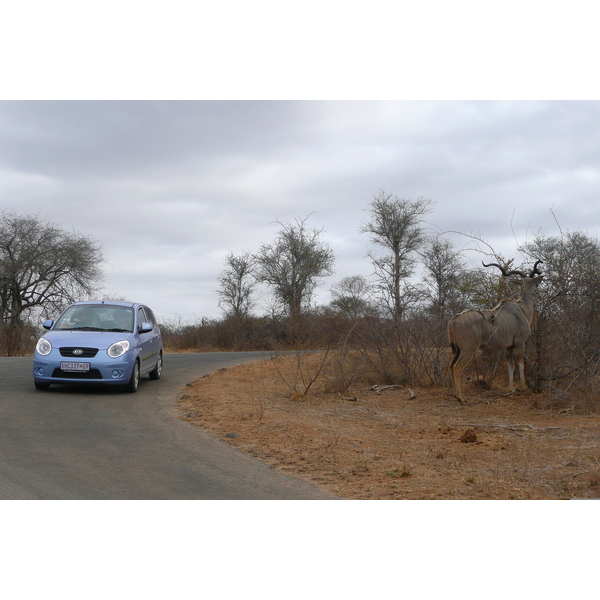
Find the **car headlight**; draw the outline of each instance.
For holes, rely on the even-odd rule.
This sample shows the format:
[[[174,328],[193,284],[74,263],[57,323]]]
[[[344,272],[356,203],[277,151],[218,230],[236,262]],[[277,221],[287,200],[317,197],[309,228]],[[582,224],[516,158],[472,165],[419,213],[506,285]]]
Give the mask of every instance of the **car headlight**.
[[[36,349],[37,353],[43,356],[47,356],[51,352],[52,348],[51,344],[46,338],[42,337],[37,341]]]
[[[129,342],[125,340],[126,341],[120,341],[113,344],[107,349],[107,353],[109,357],[114,358],[119,358],[128,351],[130,346]]]

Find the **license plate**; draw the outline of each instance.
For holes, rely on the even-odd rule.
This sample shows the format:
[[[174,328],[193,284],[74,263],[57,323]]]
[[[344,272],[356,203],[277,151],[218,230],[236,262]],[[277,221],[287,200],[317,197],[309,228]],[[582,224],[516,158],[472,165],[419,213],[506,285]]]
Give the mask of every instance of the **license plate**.
[[[61,370],[66,371],[74,371],[78,372],[83,371],[90,371],[90,363],[82,362],[61,362]]]

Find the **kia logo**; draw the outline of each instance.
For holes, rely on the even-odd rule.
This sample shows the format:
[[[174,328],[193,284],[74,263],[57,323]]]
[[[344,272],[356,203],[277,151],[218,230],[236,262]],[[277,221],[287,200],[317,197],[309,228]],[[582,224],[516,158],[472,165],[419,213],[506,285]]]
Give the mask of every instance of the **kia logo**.
[[[75,355],[79,356],[83,354],[83,350],[81,349],[74,349],[72,352],[73,355]]]

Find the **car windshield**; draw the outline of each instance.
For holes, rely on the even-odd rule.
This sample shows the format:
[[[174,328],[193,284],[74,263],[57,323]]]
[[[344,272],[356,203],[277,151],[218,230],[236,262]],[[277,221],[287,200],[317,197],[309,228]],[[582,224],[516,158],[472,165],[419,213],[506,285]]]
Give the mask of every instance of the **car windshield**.
[[[61,330],[111,331],[118,332],[133,332],[134,312],[132,308],[118,306],[102,305],[85,305],[83,306],[72,306],[65,311],[58,320],[54,328]]]

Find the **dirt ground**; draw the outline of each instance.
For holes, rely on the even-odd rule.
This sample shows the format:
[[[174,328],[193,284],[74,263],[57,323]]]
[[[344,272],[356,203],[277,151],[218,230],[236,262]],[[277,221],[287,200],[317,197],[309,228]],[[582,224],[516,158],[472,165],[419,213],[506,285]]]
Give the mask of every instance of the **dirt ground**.
[[[307,481],[347,499],[563,499],[600,497],[600,414],[580,415],[567,403],[558,405],[539,394],[521,393],[506,395],[500,384],[490,391],[466,385],[467,405],[460,405],[445,388],[405,388],[374,391],[368,386],[358,386],[343,395],[320,392],[316,384],[304,398],[293,392],[289,383],[294,376],[292,363],[281,357],[218,371],[185,386],[178,400],[182,418],[284,472]]]

